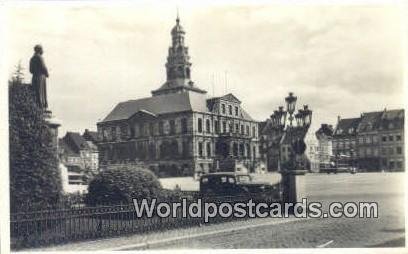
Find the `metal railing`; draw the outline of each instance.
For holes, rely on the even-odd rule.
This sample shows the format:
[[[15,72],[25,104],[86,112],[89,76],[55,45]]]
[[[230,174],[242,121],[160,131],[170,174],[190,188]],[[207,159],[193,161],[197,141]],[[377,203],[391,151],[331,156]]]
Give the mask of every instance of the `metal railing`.
[[[10,213],[10,226],[11,248],[15,249],[33,248],[41,246],[51,245],[83,240],[116,236],[138,233],[143,234],[151,232],[192,226],[204,224],[204,218],[186,217],[181,217],[181,210],[175,218],[171,216],[164,218],[158,216],[148,217],[138,217],[135,212],[135,208],[133,204],[120,204],[116,205],[102,205],[90,207],[83,205],[70,206],[63,208],[60,207],[47,210],[16,212]],[[201,200],[215,203],[226,202],[236,202],[245,200],[249,200],[248,196],[228,197],[206,198]],[[233,220],[233,215],[229,218],[217,217],[211,218],[210,223],[218,223]],[[265,201],[270,202],[275,201],[271,199]],[[188,203],[195,202],[191,199]]]

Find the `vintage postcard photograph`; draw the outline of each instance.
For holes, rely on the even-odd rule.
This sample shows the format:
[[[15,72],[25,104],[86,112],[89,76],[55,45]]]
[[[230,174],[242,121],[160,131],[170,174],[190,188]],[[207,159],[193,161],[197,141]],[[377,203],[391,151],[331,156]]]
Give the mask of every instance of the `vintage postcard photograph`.
[[[408,8],[403,2],[272,2],[274,1],[139,1],[129,2],[93,1],[3,2],[2,7],[2,58],[3,68],[4,136],[2,152],[2,201],[1,247],[4,252],[63,251],[138,251],[155,250],[221,252],[261,250],[274,253],[296,250],[302,253],[333,251],[344,252],[351,248],[364,248],[361,253],[406,253],[405,214],[406,153],[404,128],[406,93],[406,46],[408,31],[405,24]]]

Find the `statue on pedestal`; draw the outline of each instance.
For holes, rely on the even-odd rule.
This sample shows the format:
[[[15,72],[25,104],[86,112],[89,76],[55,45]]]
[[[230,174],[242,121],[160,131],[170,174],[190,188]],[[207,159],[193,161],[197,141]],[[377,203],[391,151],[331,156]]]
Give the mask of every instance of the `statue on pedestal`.
[[[32,84],[37,104],[44,112],[47,111],[48,105],[47,100],[46,83],[46,79],[49,76],[47,68],[45,64],[42,56],[43,52],[43,49],[41,45],[36,45],[34,48],[34,54],[30,60],[30,72],[33,74],[32,79]]]

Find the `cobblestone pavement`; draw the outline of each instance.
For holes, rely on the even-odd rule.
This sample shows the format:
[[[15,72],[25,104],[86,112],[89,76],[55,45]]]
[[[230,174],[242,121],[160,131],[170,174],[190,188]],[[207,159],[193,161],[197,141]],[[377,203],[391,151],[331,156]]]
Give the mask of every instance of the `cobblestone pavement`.
[[[403,247],[405,242],[403,186],[405,175],[397,173],[391,174],[379,173],[377,174],[368,174],[308,175],[303,179],[304,191],[309,201],[319,201],[326,205],[332,201],[345,202],[353,201],[378,202],[379,208],[379,218],[355,218],[351,219],[341,218],[303,219],[288,218],[284,219],[268,218],[229,222],[220,224],[166,231],[142,235],[137,235],[62,245],[37,250],[115,250],[154,249],[217,248],[295,248],[324,247],[328,248],[339,247]]]

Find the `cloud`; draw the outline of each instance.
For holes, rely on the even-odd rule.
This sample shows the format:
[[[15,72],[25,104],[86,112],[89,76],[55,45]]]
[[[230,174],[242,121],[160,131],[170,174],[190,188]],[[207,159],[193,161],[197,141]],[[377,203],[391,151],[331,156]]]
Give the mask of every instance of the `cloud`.
[[[269,116],[276,107],[284,103],[284,98],[290,90],[299,95],[299,104],[309,104],[315,112],[313,116],[316,122],[335,122],[337,114],[346,117],[358,116],[362,111],[379,110],[385,107],[402,107],[402,56],[401,16],[396,6],[379,6],[237,5],[189,6],[181,8],[181,23],[187,32],[186,39],[193,65],[192,78],[198,86],[209,91],[209,95],[222,95],[225,91],[225,87],[239,97],[247,111],[257,119],[262,120]],[[170,30],[175,25],[175,11],[170,3],[161,8],[149,3],[149,5],[84,7],[64,6],[10,8],[8,14],[8,37],[7,49],[10,74],[20,58],[27,67],[34,43],[41,42],[45,49],[45,59],[50,69],[49,90],[49,101],[55,115],[63,121],[62,133],[67,130],[95,129],[97,121],[105,116],[118,102],[147,96],[165,81],[165,63],[170,42]]]

